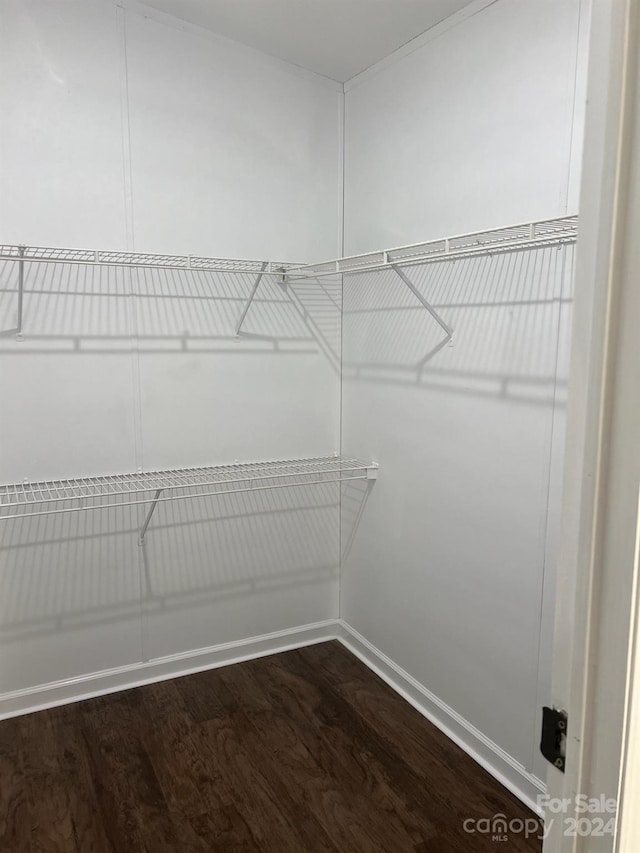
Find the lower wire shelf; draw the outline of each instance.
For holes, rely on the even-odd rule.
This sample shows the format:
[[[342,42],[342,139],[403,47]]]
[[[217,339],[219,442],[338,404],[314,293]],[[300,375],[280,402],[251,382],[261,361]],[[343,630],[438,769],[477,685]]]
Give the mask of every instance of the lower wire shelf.
[[[149,505],[149,510],[140,533],[140,541],[144,545],[146,531],[158,502],[300,486],[319,485],[355,480],[371,480],[377,478],[378,465],[338,456],[264,462],[110,475],[94,477],[0,485],[0,520],[33,517],[72,512],[138,505]]]

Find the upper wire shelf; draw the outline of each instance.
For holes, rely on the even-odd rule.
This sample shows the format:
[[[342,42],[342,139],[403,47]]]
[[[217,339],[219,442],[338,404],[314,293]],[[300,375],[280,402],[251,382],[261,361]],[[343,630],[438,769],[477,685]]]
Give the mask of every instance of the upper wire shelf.
[[[158,502],[300,486],[319,485],[355,480],[377,479],[377,465],[337,456],[280,461],[262,462],[108,475],[103,476],[0,485],[0,520],[30,517],[115,507],[149,504],[150,509],[141,532],[142,542],[154,509]]]
[[[291,267],[286,272],[286,278],[313,277],[379,270],[439,261],[451,258],[469,257],[543,246],[553,246],[575,243],[577,239],[578,216],[543,220],[472,233],[416,244],[341,258],[321,263]]]
[[[420,293],[401,268],[450,259],[486,255],[529,248],[557,246],[574,243],[577,239],[578,216],[543,220],[462,235],[308,265],[267,261],[210,258],[201,256],[154,254],[0,244],[0,260],[16,262],[18,271],[18,292],[16,340],[23,341],[23,308],[25,285],[25,263],[51,263],[97,265],[117,267],[245,273],[256,274],[253,286],[235,328],[237,339],[261,281],[266,274],[276,274],[283,285],[289,280],[389,269],[395,271],[441,327],[450,340],[453,330]]]
[[[161,254],[44,247],[0,244],[0,260],[55,263],[100,265],[116,267],[221,271],[243,273],[273,273],[280,274],[297,265],[284,262],[213,258],[193,255],[175,255]]]
[[[206,257],[195,255],[176,255],[0,244],[0,260],[22,262],[65,263],[163,269],[204,270],[228,272],[274,274],[287,277],[328,275],[382,269],[394,266],[416,264],[448,258],[485,254],[521,248],[572,243],[577,240],[578,216],[569,216],[515,225],[362,254],[313,264]]]
[[[257,275],[252,292],[236,328],[237,336],[258,288],[259,283],[266,274],[276,274],[283,283],[286,270],[297,265],[283,262],[214,258],[191,255],[176,255],[46,247],[6,244],[0,244],[0,261],[13,261],[17,267],[18,289],[16,336],[16,340],[23,341],[23,310],[25,286],[25,265],[32,263],[76,264],[80,265],[168,270],[205,271],[235,273],[252,273]]]

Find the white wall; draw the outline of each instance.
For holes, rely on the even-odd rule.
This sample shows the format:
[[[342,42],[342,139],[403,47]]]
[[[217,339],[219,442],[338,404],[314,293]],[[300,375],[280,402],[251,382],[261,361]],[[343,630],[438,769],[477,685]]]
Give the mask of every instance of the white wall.
[[[342,93],[336,85],[133,4],[52,0],[0,0],[0,114],[0,238],[2,242],[305,261],[338,253]],[[238,343],[233,330],[254,280],[252,275],[136,271],[43,265],[27,267],[23,342],[15,341],[16,269],[9,261],[0,268],[0,482],[329,454],[338,449],[340,291],[336,284],[287,291],[265,278]],[[335,617],[338,609],[338,493],[333,487],[159,505],[143,550],[136,542],[144,507],[2,523],[0,558],[0,693]]]
[[[343,344],[343,451],[378,460],[381,473],[353,534],[353,509],[343,512],[343,534],[352,537],[342,574],[342,617],[437,698],[507,753],[522,770],[522,779],[544,776],[544,763],[538,755],[538,707],[548,699],[549,641],[562,443],[570,303],[571,250],[546,250],[418,267],[408,273],[455,331],[452,344],[441,349],[442,331],[391,272],[345,277]],[[345,247],[349,254],[576,212],[580,152],[581,92],[579,33],[584,29],[579,0],[500,0],[475,7],[431,32],[423,41],[348,83],[346,98]]]
[[[426,34],[423,45],[394,62],[384,63],[353,79],[346,85],[345,252],[349,254],[390,247],[575,212],[579,174],[579,151],[574,151],[573,172],[570,168],[580,0],[500,0],[469,17],[457,16]]]

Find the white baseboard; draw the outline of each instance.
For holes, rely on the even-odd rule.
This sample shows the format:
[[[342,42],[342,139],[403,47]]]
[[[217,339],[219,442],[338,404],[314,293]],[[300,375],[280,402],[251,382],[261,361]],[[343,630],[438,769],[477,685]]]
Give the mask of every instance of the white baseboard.
[[[544,784],[526,771],[524,767],[453,710],[446,705],[343,620],[327,620],[311,624],[175,655],[106,670],[0,695],[0,720],[127,689],[331,640],[337,639],[399,694],[529,807],[537,811],[536,797],[545,791]]]
[[[537,797],[546,791],[544,783],[530,773],[518,762],[476,728],[439,699],[367,640],[346,622],[338,620],[338,640],[407,701],[525,804],[542,817],[542,812],[537,805]]]
[[[188,652],[101,671],[78,677],[37,686],[0,695],[0,720],[86,699],[235,663],[334,639],[337,635],[337,620],[327,620],[320,622]]]

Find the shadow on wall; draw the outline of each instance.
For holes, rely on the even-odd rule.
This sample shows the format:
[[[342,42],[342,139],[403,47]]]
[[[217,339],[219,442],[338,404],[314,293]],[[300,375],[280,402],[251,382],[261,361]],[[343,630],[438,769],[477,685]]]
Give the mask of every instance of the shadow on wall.
[[[404,269],[411,281],[454,331],[452,340],[447,342],[440,327],[394,273],[388,270],[346,276],[344,285],[343,380],[347,382],[371,382],[499,398],[518,403],[549,406],[561,403],[567,381],[556,377],[560,308],[567,305],[562,322],[567,322],[571,297],[574,246],[533,249],[426,264]]]
[[[238,338],[234,331],[254,285],[255,274],[135,269],[43,263],[25,265],[24,341],[15,341],[18,265],[8,261],[0,266],[0,399],[12,401],[0,414],[0,482],[133,471],[148,457],[161,462],[144,468],[233,462],[227,446],[248,450],[242,461],[279,458],[292,436],[298,440],[295,455],[304,455],[305,445],[331,454],[340,367],[341,281],[295,282],[283,288],[272,275],[262,280]],[[124,663],[136,656],[130,646],[140,638],[142,660],[258,633],[250,621],[260,607],[235,616],[234,601],[271,596],[274,625],[285,624],[287,601],[303,622],[333,616],[339,560],[339,483],[168,501],[157,506],[143,547],[137,541],[148,507],[144,505],[0,521],[0,642],[2,646],[2,690],[18,688],[52,678],[67,677],[113,665],[109,652],[100,653],[97,641],[87,644],[86,628],[123,649]],[[68,642],[69,662],[50,671],[36,660],[55,648],[54,636]],[[151,451],[134,447],[134,410],[145,393],[140,432]],[[30,637],[45,637],[26,663],[19,644]],[[315,396],[327,419],[313,431],[316,413],[307,411]],[[123,641],[113,639],[119,632],[99,633],[99,626],[121,625]],[[291,394],[289,379],[296,376],[305,394]],[[165,446],[173,448],[178,461],[164,459]],[[131,380],[137,369],[142,392]],[[162,637],[162,618],[169,627]]]
[[[341,520],[340,535],[341,543],[340,547],[341,565],[346,562],[351,552],[361,520],[375,481],[354,480],[341,483],[341,499],[340,506]]]
[[[236,597],[288,589],[295,585],[318,585],[337,578],[339,564],[337,551],[328,561],[329,543],[337,540],[339,484],[326,484],[166,502],[158,505],[144,545],[139,545],[139,533],[147,506],[122,507],[3,521],[0,555],[0,581],[3,593],[0,603],[0,639],[5,643],[31,636],[103,623],[113,623],[202,606]],[[351,528],[354,535],[366,497],[368,484],[363,481],[350,491]]]
[[[136,348],[145,353],[183,353],[214,354],[222,352],[301,355],[321,351],[337,373],[339,369],[341,286],[337,277],[319,282],[300,281],[281,286],[274,275],[264,275],[238,338],[234,332],[254,283],[255,274],[245,273],[107,267],[66,264],[26,263],[25,267],[23,340],[19,353],[67,354],[72,351],[97,354],[122,353]],[[18,292],[18,264],[6,260],[0,267],[0,352],[17,352],[9,347],[15,345]]]
[[[573,246],[544,248],[430,263],[404,269],[420,293],[454,331],[451,345],[443,343],[443,330],[392,270],[345,275],[343,337],[343,438],[347,453],[356,445],[380,463],[381,488],[372,492],[356,536],[349,543],[341,574],[341,616],[434,694],[526,766],[533,767],[535,710],[549,699],[544,692],[550,660],[544,639],[553,627],[554,573],[559,528],[566,387],[572,293]]]

